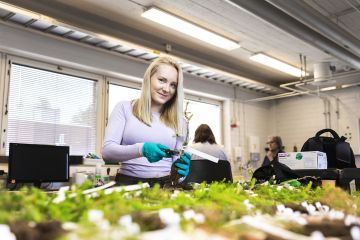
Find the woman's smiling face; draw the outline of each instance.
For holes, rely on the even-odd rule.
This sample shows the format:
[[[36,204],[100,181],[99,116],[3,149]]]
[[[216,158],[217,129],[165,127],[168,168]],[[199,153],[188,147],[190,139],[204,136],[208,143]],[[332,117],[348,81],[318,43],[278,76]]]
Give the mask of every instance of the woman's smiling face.
[[[166,64],[160,64],[155,74],[151,78],[151,89],[150,87],[152,102],[152,107],[161,107],[169,101],[175,95],[177,88],[178,78],[178,74],[177,70],[173,66]]]

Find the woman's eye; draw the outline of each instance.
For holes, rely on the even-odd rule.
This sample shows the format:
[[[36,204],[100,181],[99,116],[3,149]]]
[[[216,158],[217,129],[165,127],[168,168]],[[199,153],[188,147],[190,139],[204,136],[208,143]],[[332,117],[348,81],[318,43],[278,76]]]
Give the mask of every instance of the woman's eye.
[[[160,78],[162,79],[158,79],[160,82],[165,83],[166,81],[167,80]]]
[[[178,88],[177,87],[177,85],[175,84],[171,84],[171,87],[174,89]]]

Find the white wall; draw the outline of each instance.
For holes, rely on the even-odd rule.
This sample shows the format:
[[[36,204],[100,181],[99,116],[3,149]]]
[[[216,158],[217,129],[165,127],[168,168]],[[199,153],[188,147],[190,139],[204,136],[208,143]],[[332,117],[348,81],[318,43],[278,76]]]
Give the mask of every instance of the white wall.
[[[252,162],[251,165],[252,167],[256,167],[262,164],[262,161],[264,157],[264,149],[266,146],[266,140],[273,123],[272,119],[273,119],[272,107],[274,103],[272,102],[249,103],[237,101],[234,108],[234,102],[232,102],[232,112],[235,111],[232,117],[236,119],[237,127],[231,129],[231,133],[232,145],[234,147],[238,146],[242,148],[242,167],[246,167],[249,161],[250,156],[249,147],[249,136],[256,136],[259,138],[260,160],[257,162]]]
[[[360,87],[352,87],[354,88],[345,89],[337,91],[333,94],[339,99],[331,98],[331,127],[337,131],[339,135],[343,135],[348,138],[347,140],[350,144],[356,154],[360,154],[360,119]],[[338,114],[335,112],[338,111]]]
[[[323,100],[317,97],[309,96],[297,96],[295,97],[283,99],[277,102],[276,107],[274,108],[276,124],[276,135],[281,136],[285,147],[285,151],[293,151],[293,146],[296,145],[299,151],[306,140],[310,137],[314,136],[318,130],[325,128],[324,105]]]
[[[316,132],[324,128],[332,128],[340,135],[348,137],[348,141],[356,154],[360,154],[359,131],[360,107],[360,93],[359,86],[345,89],[328,92],[332,96],[325,96],[322,98],[315,96],[298,96],[279,100],[274,108],[276,124],[276,134],[281,136],[287,151],[292,151],[294,144],[300,149],[305,141],[316,134]],[[328,100],[330,108],[326,108],[326,101]]]

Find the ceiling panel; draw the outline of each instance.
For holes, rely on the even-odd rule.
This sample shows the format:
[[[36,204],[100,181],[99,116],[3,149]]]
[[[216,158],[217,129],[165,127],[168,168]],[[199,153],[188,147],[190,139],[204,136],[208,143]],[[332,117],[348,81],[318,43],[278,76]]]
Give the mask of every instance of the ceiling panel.
[[[300,54],[306,57],[306,69],[312,74],[314,64],[323,61],[329,61],[336,66],[336,71],[345,72],[352,68],[346,63],[316,47],[310,42],[306,42],[282,29],[265,21],[260,17],[251,13],[224,0],[114,0],[84,0],[80,1],[66,0],[49,1],[45,0],[6,0],[8,2],[47,16],[51,17],[66,25],[49,28],[51,24],[47,25],[38,21],[33,23],[31,27],[42,29],[48,28],[52,33],[93,45],[144,59],[154,59],[153,50],[165,52],[165,43],[171,44],[173,49],[171,53],[183,59],[184,63],[184,71],[200,76],[224,82],[228,84],[236,83],[256,89],[268,89],[267,85],[278,87],[283,83],[295,82],[299,79],[269,68],[249,60],[250,55],[258,52],[262,52],[295,66],[300,67]],[[226,51],[171,30],[142,18],[141,13],[150,6],[155,6],[179,16],[205,28],[239,42],[242,47],[231,51]],[[360,0],[303,0],[310,6],[328,18],[329,22],[353,34],[356,38],[360,40],[360,24],[353,24],[360,22],[360,10],[353,8],[359,5]],[[104,34],[138,44],[152,50],[147,52],[103,39],[98,34]],[[26,22],[32,19],[18,19],[14,17],[11,21]],[[0,16],[5,17],[7,13],[0,10]],[[229,73],[228,77],[222,73]],[[314,37],[313,42],[318,42]]]

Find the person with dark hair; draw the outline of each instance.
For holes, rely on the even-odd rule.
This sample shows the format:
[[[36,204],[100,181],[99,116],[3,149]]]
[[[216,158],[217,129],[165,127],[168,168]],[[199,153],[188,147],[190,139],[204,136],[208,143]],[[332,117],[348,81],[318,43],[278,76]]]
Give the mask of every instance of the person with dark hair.
[[[191,149],[192,148],[210,155],[220,159],[221,160],[228,160],[228,158],[222,147],[216,143],[215,137],[210,127],[206,124],[202,124],[196,129],[195,134],[194,142],[191,146]],[[193,155],[192,160],[201,159],[200,157]]]
[[[267,148],[267,153],[262,164],[262,166],[266,166],[271,164],[278,160],[278,153],[280,153],[284,152],[283,150],[283,146],[281,137],[277,136],[274,136],[270,137],[268,142],[267,143],[269,146],[269,148]]]

